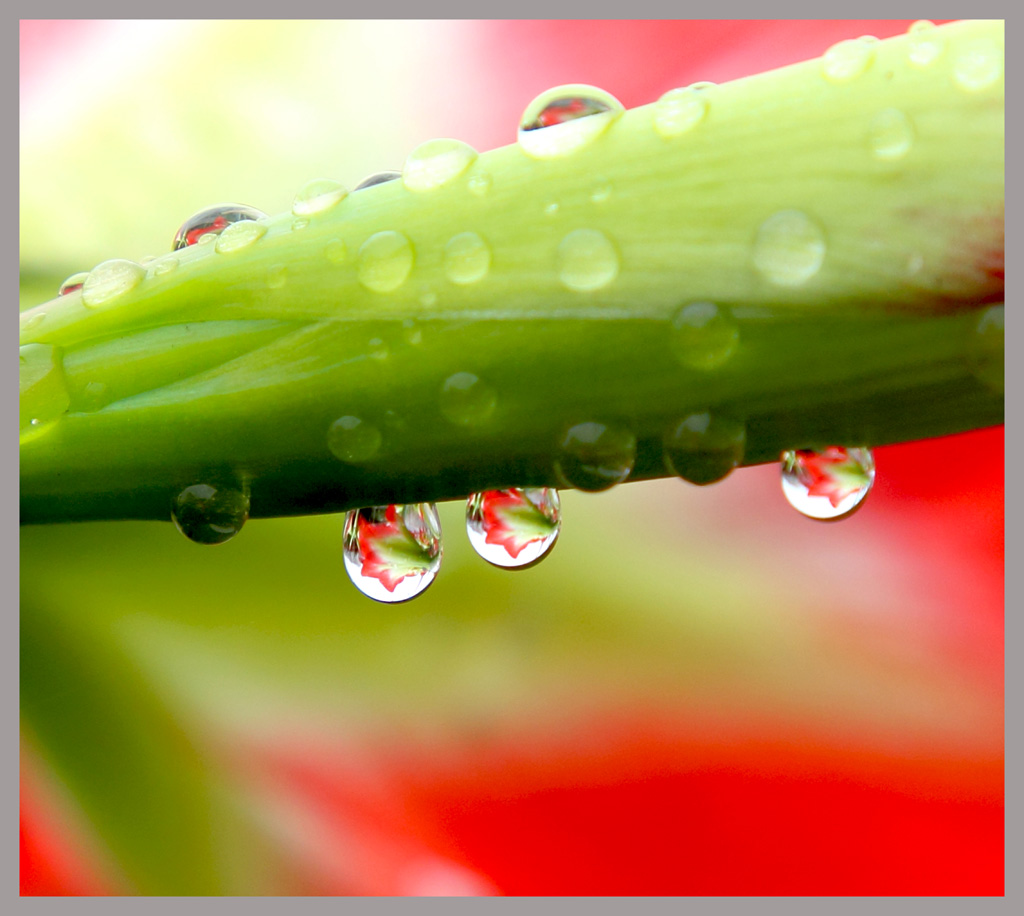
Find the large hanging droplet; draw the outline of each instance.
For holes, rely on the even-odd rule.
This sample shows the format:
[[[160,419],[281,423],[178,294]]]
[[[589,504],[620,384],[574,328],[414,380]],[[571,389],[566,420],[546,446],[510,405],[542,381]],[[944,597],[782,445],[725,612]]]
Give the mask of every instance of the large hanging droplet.
[[[495,566],[510,569],[524,569],[537,563],[551,551],[560,531],[561,519],[560,500],[556,489],[549,488],[507,489],[482,491],[471,496],[467,503],[466,523],[469,540],[475,551],[485,560]]]
[[[436,577],[442,558],[441,529],[436,507],[433,503],[370,507],[347,512],[343,535],[343,552],[345,568],[351,580],[364,595],[381,602],[397,603],[409,600],[423,593]]]
[[[566,486],[589,492],[595,492],[607,489],[625,480],[633,469],[636,456],[636,438],[633,432],[623,425],[586,422],[572,426],[563,437],[555,464],[556,473]]]
[[[365,188],[402,178],[402,173],[397,171],[389,170],[391,171],[381,171],[373,174],[363,179],[354,187],[354,192]]]
[[[172,250],[177,250],[198,244],[202,237],[208,235],[216,236],[233,223],[245,220],[255,221],[266,216],[263,212],[247,206],[235,204],[222,204],[198,212],[184,222],[175,235],[172,245]]]
[[[573,84],[555,87],[541,94],[528,105],[520,121],[517,140],[524,152],[535,158],[553,158],[572,154],[595,140],[625,111],[624,106],[610,94],[594,86]]]
[[[862,504],[873,484],[875,476],[875,464],[871,449],[832,446],[821,450],[797,450],[784,452],[782,456],[782,488],[788,502],[805,516],[818,520],[832,521],[848,516]]]
[[[184,488],[175,498],[172,505],[172,518],[179,531],[193,542],[201,544],[220,544],[232,538],[241,530],[249,515],[250,502],[247,492],[241,487],[228,485],[196,484]]]

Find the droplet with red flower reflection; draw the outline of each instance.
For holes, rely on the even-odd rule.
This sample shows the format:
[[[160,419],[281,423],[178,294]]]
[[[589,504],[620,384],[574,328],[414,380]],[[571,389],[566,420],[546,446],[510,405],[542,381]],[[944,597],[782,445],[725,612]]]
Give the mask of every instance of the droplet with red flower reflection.
[[[387,603],[397,603],[409,600],[423,593],[436,577],[442,558],[441,528],[435,503],[374,506],[347,512],[343,535],[343,552],[345,568],[351,580],[363,594],[375,600]]]
[[[533,565],[545,557],[553,547],[560,531],[561,519],[560,502],[557,490],[549,488],[508,489],[483,491],[472,495],[467,502],[466,520],[468,537],[475,551],[486,561],[501,568],[522,569]]]
[[[195,245],[205,236],[215,237],[231,224],[244,220],[257,220],[267,216],[263,212],[247,206],[235,204],[223,204],[197,212],[183,223],[175,235],[172,245],[172,251]]]
[[[868,448],[849,448],[832,446],[821,450],[796,450],[784,452],[782,456],[782,489],[789,503],[806,517],[819,520],[836,520],[849,515],[862,504],[873,484],[875,476],[875,465],[872,451]]]
[[[568,155],[592,142],[602,133],[625,111],[624,107],[614,96],[594,86],[574,84],[555,87],[536,97],[526,108],[518,126],[518,141],[522,149],[531,157],[545,159]]]

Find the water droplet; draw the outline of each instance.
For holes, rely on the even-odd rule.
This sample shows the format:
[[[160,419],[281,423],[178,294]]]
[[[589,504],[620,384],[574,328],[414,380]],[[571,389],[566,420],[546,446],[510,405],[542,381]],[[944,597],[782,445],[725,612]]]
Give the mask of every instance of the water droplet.
[[[705,371],[716,369],[728,361],[737,349],[739,342],[739,330],[728,309],[709,302],[690,303],[680,309],[673,319],[670,343],[673,352],[679,362],[690,368]]]
[[[464,142],[452,139],[436,139],[425,142],[411,152],[407,159],[402,172],[402,179],[405,187],[412,191],[419,192],[430,191],[447,184],[463,174],[466,170],[478,157],[477,151]]]
[[[493,414],[497,401],[497,395],[495,389],[471,372],[459,372],[448,377],[442,385],[440,399],[440,409],[445,418],[456,425],[469,426],[485,421]]]
[[[176,257],[165,257],[154,264],[151,270],[153,276],[165,276],[171,273],[177,269],[179,262]]]
[[[175,235],[172,245],[172,250],[177,250],[197,244],[206,236],[210,236],[207,242],[221,233],[230,225],[243,220],[254,221],[267,216],[260,211],[243,205],[233,204],[223,204],[200,211],[184,222]]]
[[[609,93],[590,85],[565,85],[553,88],[541,94],[528,105],[520,121],[518,132],[518,144],[531,157],[544,159],[570,155],[592,142],[605,131],[624,111],[622,104]]]
[[[268,270],[267,277],[267,286],[271,289],[281,289],[287,284],[288,276],[288,271],[286,265],[275,265]]]
[[[1005,387],[1004,352],[1004,306],[998,305],[984,309],[978,319],[970,342],[968,354],[973,373],[977,378],[995,392],[1003,392]]]
[[[788,502],[805,516],[813,519],[830,521],[846,517],[862,504],[872,486],[875,475],[875,464],[871,449],[832,446],[821,450],[797,450],[784,452],[782,456],[782,488]]]
[[[555,217],[559,214],[560,206],[556,200],[545,204],[543,211],[545,216],[549,218]]]
[[[91,271],[83,284],[81,292],[83,304],[90,307],[101,306],[135,288],[145,276],[145,270],[139,265],[128,260],[114,259],[102,263]]]
[[[838,83],[850,81],[862,75],[870,66],[875,56],[877,39],[873,41],[860,38],[838,42],[826,51],[822,59],[822,72],[828,80]]]
[[[957,56],[953,64],[953,78],[957,85],[967,91],[974,92],[984,90],[997,84],[1003,74],[1004,54],[1002,45],[994,41],[974,41],[964,47]]]
[[[466,521],[468,538],[476,553],[492,565],[509,569],[524,569],[537,563],[551,551],[559,534],[561,523],[560,501],[557,490],[549,488],[507,489],[482,491],[471,496],[467,503]]]
[[[653,125],[656,132],[665,139],[671,139],[690,131],[705,118],[709,107],[708,89],[715,85],[710,83],[699,83],[688,87],[673,89],[665,93],[654,106]]]
[[[58,296],[63,296],[81,289],[85,281],[89,277],[89,272],[78,272],[67,278],[59,287]]]
[[[576,229],[566,235],[558,246],[557,256],[559,277],[564,286],[574,291],[592,291],[608,285],[617,276],[619,269],[619,258],[615,248],[607,236],[598,229]]]
[[[492,180],[489,174],[481,172],[473,175],[468,179],[467,186],[470,192],[478,197],[484,197],[489,191],[492,184]]]
[[[491,262],[491,251],[482,238],[474,232],[463,232],[452,237],[444,248],[444,273],[451,282],[461,285],[473,284],[485,277],[489,270]]]
[[[321,178],[312,180],[306,184],[298,191],[293,200],[292,209],[293,214],[300,217],[307,217],[322,213],[334,207],[348,195],[348,190],[340,182],[330,179]]]
[[[908,60],[915,66],[923,68],[928,66],[940,57],[944,49],[945,44],[943,38],[932,21],[920,20],[913,23],[908,29],[908,40],[907,44]]]
[[[612,187],[610,183],[606,181],[600,181],[591,193],[590,198],[593,203],[598,205],[606,203],[610,199],[612,192]]]
[[[625,480],[633,469],[636,455],[636,439],[632,431],[622,425],[585,422],[573,426],[566,432],[559,446],[559,454],[555,464],[555,472],[565,486],[591,492],[605,490]]]
[[[337,264],[345,263],[348,254],[347,247],[343,241],[335,239],[329,242],[325,249],[325,256],[330,263]]]
[[[327,439],[328,448],[335,457],[344,462],[352,464],[364,463],[374,458],[379,452],[382,442],[381,432],[374,426],[354,416],[343,416],[332,423],[328,430]]]
[[[305,229],[310,225],[310,221],[308,218],[303,217],[297,218],[292,221],[291,226],[292,231],[300,231]]]
[[[720,481],[742,463],[746,444],[746,430],[743,422],[727,415],[705,411],[687,416],[667,432],[664,442],[666,468],[672,473],[693,484],[706,485]]]
[[[357,191],[365,188],[402,178],[402,173],[397,171],[388,170],[375,173],[365,178],[358,183],[354,189]]]
[[[868,143],[871,153],[878,159],[887,161],[896,160],[904,157],[912,147],[914,139],[913,127],[908,117],[899,109],[889,108],[881,111],[872,120],[868,129]]]
[[[363,286],[372,291],[381,293],[393,291],[403,284],[411,272],[414,257],[411,242],[401,233],[390,229],[374,234],[363,243],[358,254],[358,279]]]
[[[196,242],[196,246],[211,246],[219,235],[219,233],[214,233],[206,233],[200,236]]]
[[[70,406],[70,398],[62,364],[62,355],[59,348],[42,344],[27,344],[21,346],[19,352],[19,392],[21,441],[26,441],[52,428]]]
[[[769,281],[781,286],[799,286],[815,275],[822,265],[827,250],[823,229],[810,217],[800,210],[783,210],[770,215],[759,227],[753,246],[753,259],[755,267]]]
[[[364,595],[381,602],[398,603],[417,597],[434,581],[442,561],[441,527],[435,504],[415,504],[382,506],[353,510],[347,513],[343,533],[344,565],[351,580]]]
[[[218,253],[225,254],[236,252],[252,245],[266,234],[267,230],[265,224],[244,220],[231,224],[216,238],[215,249]]]
[[[230,485],[196,484],[184,488],[174,499],[171,512],[173,521],[180,532],[195,543],[204,544],[220,544],[234,537],[241,529],[248,518],[250,505],[249,497],[243,488]]]

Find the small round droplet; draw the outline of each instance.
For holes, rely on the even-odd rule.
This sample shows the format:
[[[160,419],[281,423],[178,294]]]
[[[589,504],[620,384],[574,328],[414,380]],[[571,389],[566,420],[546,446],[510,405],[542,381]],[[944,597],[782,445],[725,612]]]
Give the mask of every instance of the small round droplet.
[[[139,265],[128,260],[114,259],[102,263],[93,269],[83,283],[81,292],[83,305],[94,307],[103,305],[135,288],[145,276],[145,270]]]
[[[402,178],[402,173],[397,171],[389,170],[377,172],[365,178],[358,183],[354,189],[356,191]]]
[[[432,191],[449,183],[462,175],[478,157],[477,151],[464,142],[453,139],[436,139],[425,142],[410,153],[403,168],[402,177],[403,183],[410,191],[419,192]]]
[[[619,272],[619,256],[613,244],[605,234],[597,229],[576,229],[566,235],[559,245],[557,253],[559,279],[568,289],[584,292],[600,289],[613,281]]]
[[[917,20],[908,29],[907,53],[909,62],[916,67],[923,68],[930,65],[941,56],[945,46],[944,40],[932,22],[927,20]]]
[[[175,271],[179,264],[177,257],[168,256],[156,262],[151,269],[152,276],[165,276]]]
[[[544,215],[549,218],[554,218],[560,213],[560,205],[556,200],[546,203],[543,209]]]
[[[324,253],[327,260],[333,264],[340,264],[345,262],[348,254],[347,247],[343,241],[336,239],[329,242],[325,248]]]
[[[705,411],[687,416],[667,432],[664,442],[666,467],[671,473],[693,484],[706,485],[720,481],[742,463],[746,444],[745,424],[733,417],[716,412]]]
[[[253,208],[236,204],[222,204],[198,212],[184,222],[175,235],[172,245],[172,251],[198,244],[206,236],[210,236],[210,240],[218,235],[231,224],[244,220],[253,221],[263,218],[267,215]]]
[[[686,87],[669,90],[654,104],[653,125],[656,132],[665,139],[672,139],[688,132],[705,119],[709,107],[708,88],[715,84],[701,83]]]
[[[826,79],[836,83],[848,82],[862,75],[870,66],[875,56],[877,40],[871,41],[860,38],[841,41],[827,50],[822,59],[822,72]]]
[[[594,86],[574,84],[555,87],[541,94],[528,105],[520,121],[518,132],[519,146],[531,157],[543,159],[570,155],[592,142],[625,112],[622,104],[610,94]]]
[[[335,206],[348,195],[348,190],[340,182],[330,179],[321,178],[312,180],[303,186],[294,197],[292,207],[292,213],[297,216],[308,217],[325,212]]]
[[[872,486],[875,476],[875,464],[871,449],[832,446],[821,450],[797,450],[784,452],[782,456],[782,488],[788,502],[802,514],[812,519],[829,521],[847,517],[862,504]]]
[[[51,345],[37,344],[24,344],[19,348],[19,381],[20,435],[22,443],[52,428],[70,407],[70,399],[63,367],[61,350]]]
[[[1004,305],[986,307],[977,319],[968,350],[968,356],[974,376],[995,392],[1003,392],[1005,387],[1004,351]]]
[[[559,454],[555,463],[555,471],[564,486],[591,492],[605,490],[627,479],[634,466],[636,454],[636,438],[632,431],[623,425],[586,422],[575,425],[568,429],[559,445]]]
[[[359,251],[357,272],[360,283],[369,290],[382,293],[393,291],[402,285],[410,274],[414,259],[412,246],[406,235],[390,229],[374,234],[364,242]]]
[[[60,286],[58,293],[59,296],[63,296],[81,289],[85,281],[89,277],[89,272],[80,272],[72,275],[65,280]]]
[[[560,501],[557,490],[549,488],[508,489],[482,491],[471,496],[467,503],[466,522],[469,541],[478,555],[491,564],[505,569],[524,569],[534,565],[550,553],[559,534],[561,523]]]
[[[673,353],[680,363],[690,368],[705,371],[717,369],[728,361],[736,351],[739,343],[739,330],[728,309],[709,302],[689,303],[679,310],[672,321],[670,343]]]
[[[479,172],[469,177],[467,182],[467,186],[470,192],[478,197],[484,197],[489,191],[492,184],[492,180],[490,174]]]
[[[345,463],[360,464],[372,460],[378,453],[382,443],[382,435],[378,428],[354,416],[343,416],[332,423],[328,430],[327,441],[328,447],[334,456]]]
[[[442,385],[440,399],[440,409],[445,418],[454,424],[462,426],[471,426],[485,421],[491,417],[497,404],[497,395],[495,389],[471,372],[459,372],[448,377]]]
[[[452,237],[446,245],[444,252],[444,273],[450,281],[459,285],[468,285],[483,279],[488,273],[491,262],[491,251],[482,238],[474,232],[464,232]]]
[[[263,224],[247,220],[243,220],[230,225],[216,238],[215,249],[220,254],[233,253],[251,246],[266,234],[268,228]]]
[[[412,599],[423,593],[436,577],[442,561],[441,528],[435,505],[426,503],[373,507],[348,511],[343,534],[344,565],[351,580],[363,594],[377,601],[388,603],[398,603]]]
[[[758,229],[753,248],[753,259],[756,269],[769,281],[780,286],[794,287],[803,284],[816,274],[822,265],[826,252],[826,244],[823,230],[811,217],[799,210],[783,210],[770,215]]]
[[[275,265],[270,268],[267,274],[267,287],[271,289],[281,289],[287,284],[288,278],[288,268],[284,265]]]
[[[871,121],[868,128],[868,146],[873,156],[879,160],[890,161],[901,159],[910,151],[914,140],[914,130],[909,118],[899,109],[889,108],[881,111]]]
[[[241,529],[249,515],[249,497],[243,489],[238,487],[207,484],[196,484],[184,488],[175,498],[172,505],[172,518],[179,531],[195,543],[206,544],[220,544],[234,537]]]
[[[961,49],[953,63],[953,77],[956,84],[963,89],[970,92],[982,91],[997,84],[1003,75],[1004,53],[1002,45],[994,41],[986,40],[972,42]]]

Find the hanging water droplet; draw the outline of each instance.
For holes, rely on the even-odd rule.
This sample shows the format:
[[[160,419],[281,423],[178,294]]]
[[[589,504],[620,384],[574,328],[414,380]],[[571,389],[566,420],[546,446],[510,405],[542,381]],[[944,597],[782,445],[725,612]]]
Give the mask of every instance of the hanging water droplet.
[[[236,204],[223,204],[200,211],[185,221],[174,236],[172,251],[195,245],[205,236],[215,237],[230,225],[241,220],[255,221],[267,215],[254,208]]]
[[[453,139],[436,139],[425,142],[410,153],[403,168],[402,177],[404,186],[413,192],[424,192],[440,188],[462,175],[478,157],[477,151],[464,142]]]
[[[354,189],[356,191],[379,184],[385,183],[402,178],[402,173],[398,171],[388,170],[375,173],[365,178],[358,183]]]
[[[145,270],[139,265],[130,261],[119,259],[114,259],[102,263],[93,269],[83,283],[81,291],[83,305],[97,307],[103,305],[135,288],[145,276]]]
[[[381,602],[398,603],[417,597],[434,581],[442,561],[441,527],[435,504],[415,504],[380,506],[349,511],[346,516],[343,535],[344,565],[351,580],[364,595]]]
[[[569,155],[592,142],[605,131],[625,110],[621,103],[610,94],[594,86],[573,84],[555,87],[541,94],[528,105],[520,121],[518,132],[519,146],[530,156],[543,159]]]
[[[204,544],[220,544],[232,538],[241,530],[249,515],[250,503],[248,493],[238,485],[193,484],[181,490],[173,500],[171,513],[173,521],[180,532],[195,543]]]
[[[321,178],[312,180],[306,184],[298,191],[293,200],[292,209],[293,214],[300,217],[307,217],[322,213],[334,207],[348,195],[348,190],[340,182],[330,179]]]
[[[495,389],[471,372],[459,372],[448,377],[442,385],[440,399],[440,409],[445,418],[456,425],[469,426],[483,422],[493,414],[497,401],[497,395]]]
[[[333,239],[326,246],[324,252],[326,259],[333,264],[340,264],[345,262],[348,253],[347,248],[344,242],[338,239]]]
[[[24,442],[52,428],[70,407],[70,397],[63,369],[61,350],[51,345],[37,344],[24,344],[19,348],[19,377],[20,439]]]
[[[478,555],[491,564],[505,569],[524,569],[537,563],[551,551],[559,534],[561,523],[560,501],[557,490],[549,488],[507,489],[482,491],[471,496],[467,502],[466,523],[469,541]]]
[[[688,303],[673,317],[670,343],[673,353],[680,363],[690,368],[705,371],[715,370],[727,362],[735,352],[739,343],[739,330],[728,309],[709,302]]]
[[[243,220],[231,224],[220,233],[215,242],[215,250],[221,254],[233,253],[248,247],[255,243],[266,234],[268,228],[263,224],[247,220]]]
[[[822,59],[822,71],[825,77],[832,82],[841,83],[852,80],[860,76],[870,67],[876,52],[877,38],[873,41],[860,38],[841,41],[827,50]]]
[[[469,177],[467,182],[467,186],[470,192],[478,197],[482,197],[486,195],[490,189],[492,184],[492,180],[490,174],[479,172]]]
[[[411,271],[413,263],[413,251],[411,243],[406,236],[399,232],[390,229],[374,234],[364,242],[359,251],[357,272],[360,283],[369,290],[382,293],[393,291],[403,284]]]
[[[656,132],[665,139],[671,139],[688,132],[706,118],[709,105],[709,89],[715,87],[714,83],[698,83],[691,86],[669,90],[655,103],[653,115],[653,125]]]
[[[782,456],[782,488],[788,502],[802,514],[812,519],[830,521],[846,517],[862,504],[872,486],[875,476],[875,464],[871,449],[832,446],[821,450],[796,450],[784,452]]]
[[[915,66],[923,68],[928,66],[938,59],[944,49],[945,43],[943,38],[932,21],[920,20],[913,23],[908,29],[908,39],[907,44],[908,60]]]
[[[868,128],[868,146],[875,158],[887,161],[902,159],[911,149],[914,139],[913,127],[908,117],[899,109],[889,108],[881,111],[871,121]]]
[[[559,453],[555,463],[555,471],[564,486],[591,492],[605,490],[625,480],[633,469],[636,455],[636,438],[632,431],[623,425],[586,422],[575,425],[568,429],[559,445]]]
[[[954,82],[963,89],[970,92],[982,91],[997,84],[1003,75],[1004,53],[1001,43],[989,40],[980,40],[971,43],[960,50],[953,64],[953,74]]]
[[[664,439],[664,456],[667,469],[673,474],[693,484],[706,485],[720,481],[742,463],[746,444],[746,428],[742,421],[722,413],[706,411],[689,415],[669,430]]]
[[[334,456],[344,462],[354,464],[364,463],[371,460],[378,454],[383,440],[382,435],[378,428],[354,416],[343,416],[331,424],[327,436],[328,447]]]
[[[605,234],[597,229],[576,229],[566,235],[558,246],[557,256],[559,277],[564,286],[572,290],[584,292],[599,289],[611,283],[619,273],[619,256],[613,244]]]
[[[85,281],[89,277],[89,272],[78,272],[65,279],[59,288],[58,296],[63,296],[81,289]]]
[[[984,384],[997,393],[1003,392],[1005,387],[1004,350],[1004,306],[998,305],[985,308],[977,319],[968,350],[968,358],[974,375]]]
[[[463,232],[452,237],[446,245],[444,252],[444,273],[450,281],[459,285],[468,285],[483,279],[489,271],[491,260],[491,251],[482,238],[474,232]]]
[[[803,284],[817,273],[822,265],[826,252],[826,243],[823,230],[811,217],[799,210],[783,210],[770,215],[759,227],[753,246],[753,261],[756,268],[767,280],[781,286],[793,287]]]

